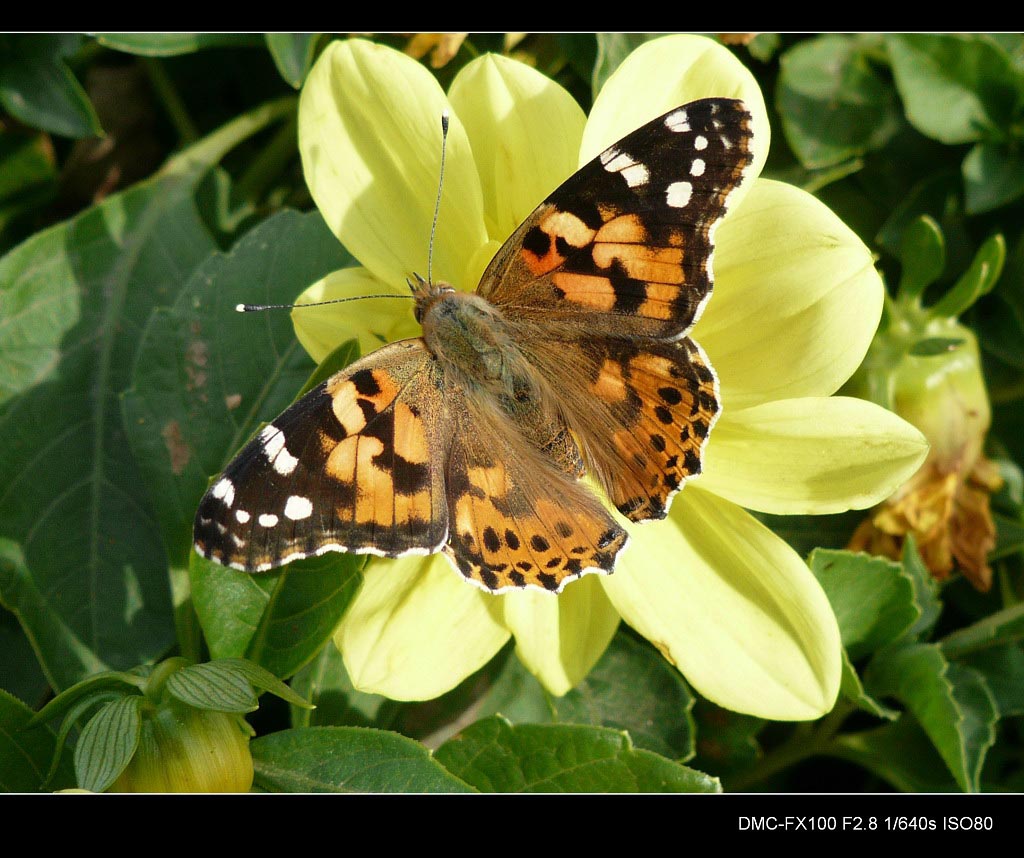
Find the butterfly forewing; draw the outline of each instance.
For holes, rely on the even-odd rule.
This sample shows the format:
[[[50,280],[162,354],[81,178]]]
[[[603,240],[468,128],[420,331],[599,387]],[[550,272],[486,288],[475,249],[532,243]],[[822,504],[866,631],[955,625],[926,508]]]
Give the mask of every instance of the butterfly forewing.
[[[666,338],[680,336],[692,327],[711,291],[714,228],[725,213],[728,195],[739,185],[745,168],[751,163],[751,117],[742,102],[729,99],[705,99],[677,108],[637,129],[593,159],[558,188],[528,217],[493,259],[481,281],[479,292],[500,307],[596,334]]]
[[[435,405],[439,388],[435,367],[421,340],[406,340],[380,349],[319,385],[261,430],[224,471],[200,503],[194,526],[196,550],[202,555],[246,571],[263,571],[295,559],[334,550],[392,556],[439,551],[447,532],[447,514],[440,463],[432,455],[450,434],[446,413]]]

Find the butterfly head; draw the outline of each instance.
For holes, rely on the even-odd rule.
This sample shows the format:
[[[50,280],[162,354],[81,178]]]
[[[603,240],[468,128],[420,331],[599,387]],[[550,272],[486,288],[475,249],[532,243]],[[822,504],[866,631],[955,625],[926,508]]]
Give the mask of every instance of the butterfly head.
[[[406,281],[412,293],[415,302],[414,313],[417,323],[422,324],[428,310],[444,295],[455,293],[455,288],[446,282],[433,282],[426,280],[418,274],[414,273],[413,278]]]

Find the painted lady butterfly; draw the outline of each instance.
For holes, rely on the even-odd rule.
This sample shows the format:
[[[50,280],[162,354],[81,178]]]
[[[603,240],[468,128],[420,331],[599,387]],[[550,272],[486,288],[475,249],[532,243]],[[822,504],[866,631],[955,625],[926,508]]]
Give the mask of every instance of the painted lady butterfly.
[[[672,497],[687,479],[700,473],[703,448],[719,411],[718,381],[701,347],[687,336],[712,292],[713,234],[751,159],[752,118],[740,101],[713,97],[678,107],[626,136],[563,183],[518,228],[492,259],[475,294],[420,280],[414,285],[415,313],[424,335],[385,346],[352,364],[301,398],[251,440],[202,498],[195,521],[195,549],[206,558],[253,573],[330,550],[396,557],[443,551],[463,577],[491,592],[531,586],[555,592],[586,572],[611,573],[628,535],[580,479],[587,469],[618,509],[632,521],[664,518]]]

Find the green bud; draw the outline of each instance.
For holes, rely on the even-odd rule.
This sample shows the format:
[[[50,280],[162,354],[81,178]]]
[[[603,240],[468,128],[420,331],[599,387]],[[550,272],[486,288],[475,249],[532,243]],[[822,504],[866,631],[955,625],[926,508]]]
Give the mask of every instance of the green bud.
[[[127,767],[107,791],[114,792],[248,792],[253,782],[253,763],[249,747],[250,729],[239,714],[196,709],[168,697],[162,703],[143,708],[141,733],[137,750]]]

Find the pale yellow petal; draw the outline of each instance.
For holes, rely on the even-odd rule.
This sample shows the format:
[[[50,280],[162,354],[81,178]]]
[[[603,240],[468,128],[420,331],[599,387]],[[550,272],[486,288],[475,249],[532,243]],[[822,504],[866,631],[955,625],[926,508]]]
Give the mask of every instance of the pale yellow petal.
[[[427,251],[439,177],[441,149],[441,117],[449,103],[436,80],[423,65],[395,50],[359,39],[331,42],[313,67],[304,86],[299,105],[299,146],[308,187],[327,223],[350,252],[380,279],[398,285],[413,272],[427,275]],[[482,197],[468,138],[457,116],[452,115],[448,140],[445,180],[434,252],[434,279],[456,281],[462,274],[466,256],[487,240],[483,219]]]
[[[619,623],[619,615],[608,599],[598,579],[603,576],[591,574],[569,584],[559,596],[533,591],[507,593],[496,600],[503,622],[515,637],[517,655],[550,693],[561,696],[573,688],[584,678],[606,649]]]
[[[775,720],[817,719],[832,708],[838,692],[841,667],[839,629],[826,597],[805,563],[786,543],[740,508],[690,484],[675,498],[669,520],[631,528],[632,544],[619,561],[617,571],[601,581],[622,618],[653,643],[703,696],[726,708]]]
[[[363,268],[355,267],[333,272],[306,289],[296,300],[298,304],[357,297],[361,299],[333,305],[294,309],[291,314],[297,337],[303,347],[318,363],[342,343],[353,338],[358,339],[361,354],[365,355],[388,342],[419,335],[420,329],[413,315],[413,303],[409,289],[384,283]],[[361,298],[388,294],[402,296],[398,298]]]
[[[928,441],[916,428],[883,407],[856,398],[824,397],[781,400],[738,411],[725,410],[708,443],[700,487],[748,508],[778,514],[825,514],[869,507],[886,498],[918,469],[928,453]]]
[[[706,37],[690,34],[677,34],[653,40],[642,45],[631,53],[604,84],[593,105],[584,134],[579,163],[584,164],[629,132],[679,105],[705,97],[742,98],[752,115],[754,159],[746,174],[745,182],[730,199],[730,210],[734,210],[749,190],[754,177],[760,173],[768,153],[771,133],[763,96],[756,80],[748,69],[725,47]]]
[[[510,633],[494,619],[486,600],[496,598],[465,582],[442,555],[394,560],[372,559],[365,569],[363,585],[333,638],[342,654],[345,666],[356,688],[400,700],[427,700],[446,692],[488,662],[507,641]]]
[[[742,205],[726,218],[718,232],[714,261],[715,283],[713,295],[692,334],[705,349],[720,379],[724,409],[739,408],[777,399],[828,395],[836,391],[860,365],[880,320],[884,288],[867,247],[833,212],[805,191],[783,183],[759,179]]]
[[[583,110],[571,95],[549,77],[522,63],[500,55],[487,54],[470,62],[458,73],[449,90],[449,99],[469,137],[482,186],[489,236],[502,242],[536,206],[576,169],[580,142],[586,120]]]

